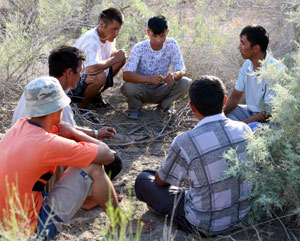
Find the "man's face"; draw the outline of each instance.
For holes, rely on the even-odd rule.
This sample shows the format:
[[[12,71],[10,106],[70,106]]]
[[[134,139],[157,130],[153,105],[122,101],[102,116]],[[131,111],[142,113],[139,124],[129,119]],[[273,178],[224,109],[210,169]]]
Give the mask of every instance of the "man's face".
[[[168,29],[163,32],[164,33],[158,34],[154,34],[152,30],[148,29],[147,32],[148,35],[150,39],[150,44],[153,50],[160,50],[162,48],[165,41],[168,33]]]
[[[83,65],[82,60],[79,60],[77,70],[76,68],[76,73],[75,73],[71,70],[70,80],[69,81],[68,88],[73,89],[71,90],[75,89],[78,82],[81,76],[81,74],[83,70]]]
[[[238,47],[239,50],[243,59],[249,59],[253,58],[253,57],[255,54],[254,46],[251,46],[251,44],[248,40],[246,35],[242,35],[240,38],[240,43]]]
[[[119,35],[120,30],[122,26],[120,23],[115,20],[114,20],[111,22],[106,23],[103,21],[101,21],[99,25],[99,32],[101,40],[105,42],[107,40],[111,42],[113,42],[115,38]]]

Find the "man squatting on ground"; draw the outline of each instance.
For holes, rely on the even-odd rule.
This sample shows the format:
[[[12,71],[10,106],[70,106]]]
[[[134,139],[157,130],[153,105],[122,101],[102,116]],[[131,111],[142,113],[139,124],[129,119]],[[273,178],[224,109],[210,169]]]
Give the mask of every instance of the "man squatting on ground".
[[[84,109],[89,108],[89,104],[93,101],[98,107],[108,107],[109,103],[103,101],[101,93],[108,88],[113,86],[113,78],[120,70],[124,65],[126,61],[126,55],[124,50],[117,50],[115,46],[115,40],[118,35],[124,20],[122,13],[118,9],[110,8],[101,12],[98,26],[88,31],[76,41],[75,46],[83,51],[87,59],[84,61],[85,71],[72,94],[74,96],[71,101],[79,102],[78,107]]]
[[[30,82],[25,88],[24,94],[26,102],[26,115],[30,118],[22,118],[8,131],[0,141],[0,217],[2,221],[8,220],[3,217],[9,217],[12,208],[9,203],[8,187],[11,193],[12,187],[16,185],[22,208],[28,211],[25,217],[16,213],[18,220],[29,221],[28,227],[32,232],[36,231],[42,239],[53,238],[58,233],[57,223],[69,221],[79,209],[89,193],[105,212],[107,208],[107,203],[110,199],[114,208],[118,207],[117,197],[113,185],[102,167],[111,163],[115,157],[115,152],[104,143],[87,135],[83,132],[75,129],[69,124],[61,121],[63,109],[69,105],[70,101],[56,78],[47,76],[36,79]],[[44,188],[46,182],[45,177],[51,176],[57,165],[69,166],[50,192],[46,195]],[[153,226],[153,222],[145,222],[144,231],[148,231]],[[9,219],[6,225],[10,225]]]
[[[54,77],[58,79],[64,91],[75,88],[81,75],[83,65],[82,63],[85,59],[84,53],[80,50],[74,47],[68,46],[62,46],[53,50],[50,54],[48,61],[49,71],[49,75]],[[78,130],[83,132],[88,135],[97,139],[108,138],[113,138],[116,133],[115,129],[111,127],[103,127],[97,130],[94,130],[83,128],[76,126],[73,113],[69,104],[63,109],[62,120],[68,123]],[[20,118],[27,117],[25,110],[26,110],[25,97],[24,93],[23,93],[14,112],[12,123],[13,126]],[[122,162],[120,158],[116,155],[114,161],[110,164],[105,166],[105,170],[112,180],[121,170],[122,168]],[[62,176],[65,167],[57,167],[55,173],[52,177],[47,184],[47,191],[49,191],[54,185],[57,180]],[[83,205],[83,209],[88,210],[92,208],[97,205],[94,201],[89,198]]]
[[[260,61],[265,60],[269,63],[279,63],[279,61],[269,56],[267,49],[269,41],[268,35],[265,29],[261,26],[253,25],[247,26],[240,32],[240,44],[238,48],[242,57],[246,60],[240,70],[237,82],[233,91],[230,95],[224,109],[224,112],[229,119],[241,121],[248,123],[256,122],[252,124],[259,123],[264,123],[268,121],[269,115],[264,108],[266,105],[270,104],[271,97],[275,94],[268,85],[268,81],[264,79],[258,81],[258,74],[254,72],[259,69],[261,65]],[[244,94],[246,98],[246,105],[239,104]],[[283,67],[283,64],[278,64],[278,67]]]
[[[191,79],[184,77],[185,71],[185,67],[181,53],[177,43],[174,39],[166,38],[168,33],[168,23],[164,16],[155,16],[149,19],[147,33],[150,39],[141,42],[135,45],[131,51],[130,56],[123,73],[123,79],[125,82],[121,88],[122,93],[127,97],[128,107],[127,117],[133,119],[138,119],[140,115],[143,103],[153,103],[158,104],[158,110],[169,112],[172,102],[182,97],[186,94],[191,83]],[[171,64],[174,72],[168,72]]]
[[[250,190],[248,184],[234,177],[227,177],[222,179],[227,168],[223,155],[231,148],[235,149],[240,161],[247,159],[246,142],[243,136],[252,131],[245,123],[229,120],[222,112],[222,108],[226,101],[224,84],[218,78],[210,76],[204,76],[192,83],[189,92],[191,110],[199,122],[193,129],[178,136],[173,140],[167,155],[161,167],[156,172],[147,170],[140,173],[137,178],[135,184],[136,195],[139,200],[146,202],[150,210],[163,215],[171,216],[174,209],[174,220],[179,229],[188,232],[199,232],[203,235],[214,235],[232,230],[239,227],[240,222],[250,209],[248,197]],[[177,186],[188,176],[190,180],[189,189],[183,190]]]

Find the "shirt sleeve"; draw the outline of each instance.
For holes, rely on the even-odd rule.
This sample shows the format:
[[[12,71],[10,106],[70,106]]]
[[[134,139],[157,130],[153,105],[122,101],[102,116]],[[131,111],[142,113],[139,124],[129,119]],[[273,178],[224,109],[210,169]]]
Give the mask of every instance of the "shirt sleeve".
[[[158,174],[161,180],[168,183],[172,185],[179,186],[182,181],[186,178],[187,174],[187,163],[182,157],[180,154],[181,151],[179,146],[178,146],[176,142],[176,137],[173,141],[169,150],[166,158],[162,164],[158,171]]]
[[[49,137],[47,143],[47,147],[44,154],[42,165],[49,166],[54,166],[52,165],[61,166],[72,166],[76,167],[81,168],[88,166],[92,162],[96,156],[98,152],[98,147],[96,144],[84,142],[78,142],[49,133]]]
[[[174,41],[172,38],[171,51],[171,63],[173,67],[174,72],[182,70],[186,70],[183,59],[181,52],[177,43],[175,39]]]
[[[141,46],[135,45],[131,51],[129,58],[124,69],[124,71],[136,72],[140,61],[141,60],[140,47]]]

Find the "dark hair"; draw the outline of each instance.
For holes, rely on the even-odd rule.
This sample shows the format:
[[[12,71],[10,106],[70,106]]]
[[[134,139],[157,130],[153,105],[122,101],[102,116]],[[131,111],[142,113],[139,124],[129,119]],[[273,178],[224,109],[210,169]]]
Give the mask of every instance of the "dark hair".
[[[80,50],[77,48],[70,46],[60,46],[52,51],[48,59],[49,73],[49,75],[54,77],[58,77],[62,76],[66,69],[71,68],[74,73],[76,73],[78,66],[80,60],[84,61],[86,59],[84,53]]]
[[[260,46],[262,51],[265,52],[266,52],[269,42],[269,37],[266,31],[262,26],[254,25],[248,25],[250,26],[246,26],[242,31],[241,30],[240,37],[244,35],[248,38],[246,39],[251,43],[251,47],[255,46],[253,45],[258,45]]]
[[[101,20],[102,21],[106,24],[112,23],[114,19],[117,22],[122,25],[124,21],[124,19],[123,15],[120,10],[119,10],[115,8],[109,8],[102,11],[99,16],[99,24]]]
[[[194,81],[190,87],[189,92],[190,99],[193,105],[194,105],[201,115],[205,116],[209,116],[217,114],[222,113],[224,98],[226,89],[223,83],[219,78],[212,76],[201,76],[200,78]]]
[[[155,34],[160,34],[164,33],[164,31],[168,29],[168,23],[165,17],[161,15],[159,15],[153,17],[148,20],[148,29],[149,29]]]

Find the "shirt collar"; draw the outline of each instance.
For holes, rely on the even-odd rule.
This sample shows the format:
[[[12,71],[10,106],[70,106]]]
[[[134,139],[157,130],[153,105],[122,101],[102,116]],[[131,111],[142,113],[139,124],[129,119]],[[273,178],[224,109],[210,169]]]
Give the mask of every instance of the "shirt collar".
[[[224,119],[226,119],[226,117],[223,113],[219,113],[221,114],[218,114],[210,116],[205,117],[200,121],[198,123],[193,129],[195,129],[207,123],[217,121]]]
[[[252,61],[250,61],[250,63],[248,67],[248,71],[250,72],[254,72],[253,65]],[[266,51],[266,55],[265,59],[268,59],[270,57],[268,51]]]

